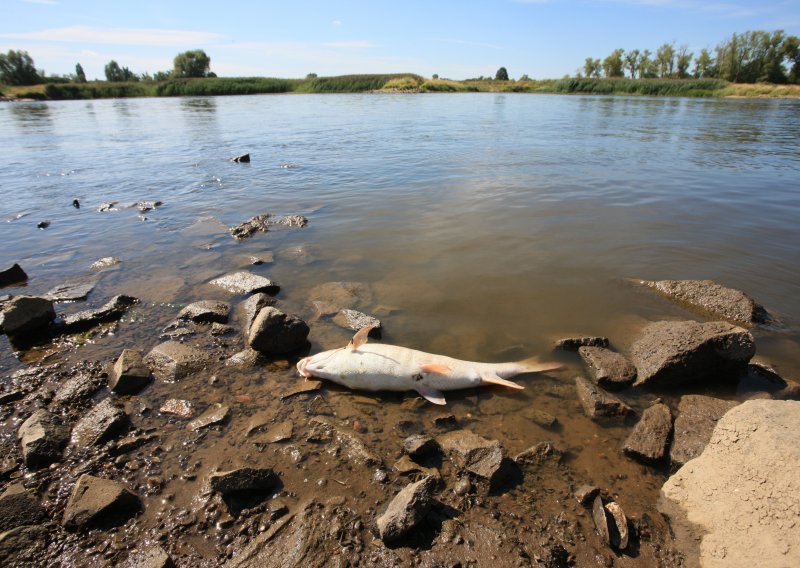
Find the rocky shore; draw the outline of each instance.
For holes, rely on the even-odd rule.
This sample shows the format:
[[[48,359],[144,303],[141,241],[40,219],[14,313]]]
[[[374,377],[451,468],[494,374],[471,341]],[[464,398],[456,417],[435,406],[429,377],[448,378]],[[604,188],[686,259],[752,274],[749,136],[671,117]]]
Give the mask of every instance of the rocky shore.
[[[512,451],[517,441],[493,436],[479,414],[480,398],[440,410],[415,395],[357,393],[297,376],[293,364],[309,351],[308,333],[322,323],[348,331],[391,323],[371,299],[369,284],[333,281],[312,289],[307,302],[315,315],[304,319],[285,310],[278,295],[282,287],[260,271],[240,270],[208,280],[206,296],[174,310],[160,337],[133,345],[120,339],[150,307],[125,293],[95,301],[93,280],[80,277],[41,295],[25,295],[31,275],[16,265],[1,272],[0,327],[25,364],[3,379],[0,394],[0,563],[4,566],[236,566],[650,566],[735,565],[748,549],[742,530],[767,534],[749,554],[764,566],[799,565],[797,484],[800,462],[798,432],[800,386],[763,363],[752,361],[757,346],[752,330],[770,321],[767,311],[745,295],[709,281],[641,282],[697,313],[699,320],[650,322],[629,349],[615,350],[613,337],[568,337],[553,343],[569,370],[548,377],[541,390],[565,412],[563,417],[538,408],[515,407],[543,437],[556,433],[567,416],[582,412],[593,431],[583,447],[561,447],[550,439]],[[631,475],[621,472],[599,483],[575,454],[613,431],[626,432],[616,456],[641,480],[663,487],[662,496],[643,503]],[[263,215],[230,230],[233,237],[241,240],[276,226],[304,227],[306,219]],[[107,337],[116,354],[104,360],[85,360],[74,346],[90,337]],[[747,380],[753,400],[745,402],[706,395],[719,385],[734,385]],[[482,396],[506,396],[501,388]]]

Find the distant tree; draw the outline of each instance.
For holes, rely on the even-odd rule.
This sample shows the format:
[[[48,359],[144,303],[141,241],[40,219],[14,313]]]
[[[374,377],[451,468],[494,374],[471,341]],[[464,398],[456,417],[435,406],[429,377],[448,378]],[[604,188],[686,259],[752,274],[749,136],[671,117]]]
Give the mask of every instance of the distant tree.
[[[138,81],[139,77],[128,68],[123,66],[122,69],[115,60],[111,60],[105,67],[104,70],[107,82],[121,82]]]
[[[703,48],[695,60],[694,78],[707,78],[714,75],[714,71],[713,67],[714,63],[712,56],[707,49]]]
[[[602,62],[603,71],[606,77],[623,77],[623,61],[624,49],[616,49],[608,56]]]
[[[308,73],[306,77],[306,80],[313,80],[318,78],[318,77],[317,73]]]
[[[521,81],[529,81],[531,80],[529,76],[527,74],[523,74],[519,79]]]
[[[217,78],[217,74],[215,72],[209,71],[206,76],[206,77],[211,78]]]
[[[80,63],[77,63],[75,69],[75,78],[77,83],[83,83],[87,82],[86,76],[83,68]]]
[[[653,78],[658,76],[657,62],[651,58],[652,54],[649,50],[645,49],[641,54],[639,60],[639,78]]]
[[[797,83],[800,82],[800,39],[796,36],[788,36],[784,41],[781,50],[783,57],[788,61],[791,66],[788,75],[788,80],[793,83]]]
[[[628,71],[631,79],[636,79],[637,72],[639,68],[640,51],[637,49],[629,51],[625,54],[624,61]]]
[[[174,68],[172,73],[174,77],[181,78],[195,78],[207,76],[210,68],[210,57],[202,50],[185,51],[177,55],[174,59]]]
[[[439,75],[435,73],[432,75],[432,79],[437,80],[439,79]]]
[[[167,71],[158,71],[153,74],[153,80],[156,81],[165,81],[171,78],[171,72]]]
[[[507,81],[509,80],[509,76],[507,71],[505,67],[500,67],[497,71],[495,76],[495,80],[498,81]]]
[[[688,77],[688,71],[693,55],[692,53],[688,51],[688,46],[684,45],[679,48],[677,53],[676,64],[678,78],[684,78]]]
[[[675,50],[673,44],[669,44],[665,43],[657,49],[655,60],[658,68],[658,73],[661,78],[671,77],[673,74],[675,63]]]
[[[0,83],[4,83],[8,85],[33,85],[41,82],[43,75],[35,69],[33,60],[26,51],[18,51],[10,50],[5,54],[0,54]]]
[[[586,59],[584,65],[584,73],[587,78],[597,78],[600,76],[601,68],[601,63],[599,59],[593,59],[590,57]]]

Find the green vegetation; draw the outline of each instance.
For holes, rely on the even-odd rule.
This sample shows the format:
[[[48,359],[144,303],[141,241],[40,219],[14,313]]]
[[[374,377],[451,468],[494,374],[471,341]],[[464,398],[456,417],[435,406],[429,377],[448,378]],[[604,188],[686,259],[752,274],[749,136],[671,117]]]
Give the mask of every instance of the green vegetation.
[[[185,51],[177,55],[174,59],[174,66],[172,76],[176,78],[200,78],[209,76],[210,72],[210,57],[202,50]]]
[[[33,60],[26,51],[18,51],[10,50],[5,54],[0,54],[0,82],[10,86],[21,85],[34,85],[41,82],[41,77],[39,73],[35,68]]]

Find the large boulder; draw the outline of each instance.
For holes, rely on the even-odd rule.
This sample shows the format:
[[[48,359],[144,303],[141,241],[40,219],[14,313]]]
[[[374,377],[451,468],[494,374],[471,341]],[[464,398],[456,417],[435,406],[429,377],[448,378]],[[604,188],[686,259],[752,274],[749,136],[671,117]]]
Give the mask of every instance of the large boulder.
[[[178,381],[192,373],[201,370],[209,361],[208,355],[199,349],[176,341],[167,341],[156,346],[145,356],[144,361],[158,379],[173,382]]]
[[[18,336],[28,333],[34,333],[44,330],[55,318],[55,312],[52,301],[44,298],[29,296],[16,296],[3,304],[3,308],[0,314],[0,329],[9,336]]]
[[[732,401],[728,401],[700,395],[686,395],[680,398],[677,418],[675,419],[673,440],[670,451],[670,458],[674,469],[681,466],[702,453],[708,442],[718,421],[730,410],[739,403]]]
[[[666,452],[670,434],[672,430],[672,417],[669,407],[661,403],[657,403],[645,410],[641,418],[625,442],[623,448],[625,454],[647,464],[655,465],[662,462],[666,456]]]
[[[306,345],[306,339],[310,331],[308,326],[303,320],[296,316],[284,313],[276,308],[268,306],[261,309],[251,325],[247,338],[249,346],[258,351],[265,354],[279,354],[288,353],[299,350]]]
[[[769,319],[767,311],[744,292],[722,286],[710,280],[662,280],[660,281],[641,281],[641,283],[652,288],[664,296],[672,300],[702,313],[744,325],[752,325],[764,323]]]
[[[705,380],[737,378],[746,368],[747,364],[755,353],[754,337],[746,330],[726,322],[699,323],[692,321],[661,321],[648,325],[631,348],[631,357],[638,371],[638,378],[634,386],[646,386],[652,388],[668,388],[691,383],[696,384]]]
[[[62,452],[69,440],[69,429],[60,417],[52,414],[46,410],[40,409],[33,413],[28,419],[23,422],[18,431],[17,435],[20,442],[25,465],[30,469],[36,469],[44,467],[61,459]]]
[[[84,473],[78,480],[70,496],[65,508],[62,524],[65,528],[72,530],[98,525],[106,525],[113,526],[118,525],[141,511],[142,506],[139,497],[120,482],[96,477]]]
[[[429,510],[432,502],[432,492],[435,486],[435,479],[429,475],[422,479],[405,487],[392,499],[386,510],[376,521],[381,539],[385,542],[395,541],[409,532],[422,520]]]
[[[244,330],[245,336],[247,336],[254,320],[262,308],[275,305],[278,300],[262,292],[250,296],[240,304],[238,309],[241,319],[244,323]]]
[[[603,388],[611,391],[620,390],[630,385],[636,379],[636,368],[622,355],[602,347],[583,346],[578,349],[580,355],[592,373],[594,382]]]
[[[800,401],[750,400],[731,410],[720,419],[706,448],[700,456],[685,465],[664,484],[659,508],[671,518],[679,549],[688,547],[695,538],[700,541],[700,564],[707,567],[754,566],[761,568],[800,566],[800,529],[798,499],[800,486]],[[695,526],[687,526],[681,518],[685,518]]]

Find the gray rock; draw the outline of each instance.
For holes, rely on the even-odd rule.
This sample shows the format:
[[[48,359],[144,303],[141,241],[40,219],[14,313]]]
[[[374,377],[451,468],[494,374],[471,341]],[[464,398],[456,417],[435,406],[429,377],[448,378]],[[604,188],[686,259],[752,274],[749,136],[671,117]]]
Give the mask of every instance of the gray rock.
[[[197,418],[189,422],[187,426],[192,430],[198,430],[207,427],[225,422],[230,417],[230,407],[216,403]]]
[[[40,565],[42,560],[47,554],[49,533],[48,528],[42,525],[26,525],[0,533],[0,558],[7,567],[26,567]]]
[[[97,525],[117,525],[140,512],[142,507],[139,497],[120,482],[96,477],[84,473],[78,480],[65,507],[62,525],[69,530],[74,530]]]
[[[355,310],[345,308],[340,310],[332,320],[341,327],[354,331],[358,331],[365,327],[372,327],[368,335],[377,339],[381,338],[382,326],[381,321],[371,316]]]
[[[10,336],[19,336],[23,334],[38,332],[46,328],[55,318],[55,312],[52,301],[44,298],[29,296],[16,296],[3,304],[3,308],[0,314],[0,329]]]
[[[210,284],[220,287],[230,292],[237,294],[253,294],[259,292],[265,292],[271,294],[276,294],[280,289],[279,285],[268,278],[245,271],[241,271],[223,276],[210,281]]]
[[[175,341],[167,341],[156,346],[144,357],[144,363],[148,366],[158,379],[173,382],[181,380],[190,374],[199,371],[209,363],[210,359],[206,353],[194,347]]]
[[[136,207],[139,212],[144,213],[154,209],[164,204],[160,201],[156,200],[157,201],[140,201],[136,203]]]
[[[599,495],[594,498],[592,509],[592,516],[595,526],[603,541],[607,545],[611,545],[611,533],[606,511],[603,505],[602,499]]]
[[[150,381],[150,371],[144,363],[139,351],[130,349],[124,349],[114,365],[112,371],[109,382],[109,388],[114,392],[121,394],[135,394],[145,387]]]
[[[539,467],[549,462],[555,463],[559,463],[562,457],[562,452],[555,447],[551,442],[545,441],[537,444],[525,450],[514,457],[514,462],[521,466],[528,466]]]
[[[656,388],[673,387],[690,383],[697,384],[706,380],[737,378],[746,368],[748,362],[756,352],[753,336],[746,330],[725,322],[698,323],[691,321],[663,321],[649,324],[631,348],[631,357],[638,371],[638,378],[635,385]]]
[[[105,399],[99,403],[81,418],[73,429],[71,439],[72,443],[80,447],[88,447],[101,444],[121,434],[129,425],[129,416],[110,399]]]
[[[577,377],[575,381],[577,394],[580,402],[587,416],[593,419],[624,416],[632,413],[632,409],[618,398],[608,393],[599,387],[582,377]]]
[[[106,383],[106,379],[101,376],[88,372],[81,372],[63,383],[56,392],[53,399],[53,404],[62,407],[67,407],[84,402],[100,390]]]
[[[243,491],[267,491],[273,489],[278,483],[278,477],[271,468],[259,468],[246,467],[227,471],[214,473],[209,476],[208,482],[211,490],[225,495],[236,492]]]
[[[674,469],[699,456],[703,451],[711,437],[717,422],[730,410],[739,404],[734,401],[728,401],[700,395],[683,395],[680,400],[678,407],[678,414],[674,423],[674,433],[670,453],[670,458]]]
[[[44,297],[55,302],[61,302],[82,301],[86,299],[97,283],[97,276],[90,278],[86,278],[65,282],[64,284],[57,286],[46,293]]]
[[[48,520],[45,510],[37,499],[27,491],[20,482],[9,486],[0,496],[0,533],[20,526],[40,524]]]
[[[416,459],[424,458],[442,451],[437,441],[429,436],[416,434],[408,437],[403,442],[403,451],[413,458]]]
[[[582,485],[575,490],[574,495],[578,503],[586,507],[592,504],[600,492],[600,488],[593,485]]]
[[[612,391],[622,389],[630,385],[636,378],[636,368],[622,355],[601,347],[582,346],[577,350],[592,373],[594,382],[604,389]]]
[[[178,319],[189,320],[199,323],[210,323],[215,322],[224,324],[228,322],[230,308],[228,304],[220,301],[205,300],[192,303],[183,308],[178,315]]]
[[[268,232],[271,227],[278,226],[293,228],[301,228],[306,226],[309,220],[305,217],[300,215],[290,215],[279,217],[267,213],[252,217],[252,218],[234,227],[230,227],[230,232],[233,237],[238,240],[242,240],[251,236],[257,232]]]
[[[640,281],[640,283],[654,289],[664,296],[680,304],[706,314],[740,324],[751,325],[765,323],[770,319],[767,311],[744,292],[722,286],[710,280],[672,280],[650,281]]]
[[[97,211],[100,212],[118,211],[118,209],[114,206],[119,202],[113,201],[107,202],[101,204],[97,207]]]
[[[440,435],[437,440],[450,459],[458,468],[466,470],[478,476],[491,481],[495,481],[495,476],[500,472],[505,457],[503,449],[497,440],[488,440],[468,430],[456,430]]]
[[[215,322],[211,324],[210,334],[214,336],[220,336],[232,333],[235,331],[233,327],[229,325]]]
[[[256,366],[260,362],[262,357],[260,353],[251,348],[247,348],[227,358],[226,365],[230,366],[247,368]]]
[[[644,463],[652,465],[656,465],[663,461],[666,456],[668,442],[672,429],[672,416],[669,408],[664,404],[658,403],[646,409],[643,413],[641,418],[623,445],[623,452],[627,455]]]
[[[389,504],[386,510],[376,521],[381,539],[385,542],[392,542],[404,536],[415,527],[423,519],[430,509],[432,498],[432,494],[435,484],[434,478],[429,476],[407,486],[396,495]]]
[[[125,295],[117,295],[108,302],[99,308],[86,310],[65,316],[63,322],[55,329],[60,333],[74,333],[87,330],[101,323],[118,320],[127,313],[129,308],[140,301],[133,297]]]
[[[239,163],[250,163],[250,155],[251,154],[247,153],[243,154],[230,158],[231,163],[232,162]]]
[[[102,270],[114,266],[118,265],[122,262],[119,258],[111,256],[112,257],[104,257],[94,262],[90,267],[90,269],[95,270]]]
[[[577,337],[565,338],[557,340],[555,344],[555,348],[567,351],[578,351],[579,348],[584,346],[608,348],[609,342],[608,338],[604,337],[583,336],[581,337]]]
[[[250,296],[239,305],[239,310],[241,319],[244,323],[244,333],[247,336],[254,320],[262,308],[276,305],[277,300],[264,293],[257,293]]]
[[[264,307],[257,315],[250,329],[248,337],[248,343],[250,347],[262,353],[269,354],[277,354],[288,353],[299,350],[306,345],[306,339],[310,330],[307,324],[297,316],[286,314],[273,307]]]
[[[194,405],[189,401],[181,399],[168,399],[163,403],[159,409],[159,412],[178,416],[186,419],[191,418],[194,412]]]
[[[28,419],[23,422],[18,431],[17,436],[20,442],[25,465],[30,469],[38,469],[49,465],[61,459],[62,452],[69,440],[69,429],[61,417],[54,415],[43,409],[40,409],[33,413]]]
[[[286,420],[275,425],[267,430],[263,435],[256,438],[255,442],[277,443],[291,439],[293,432],[293,422],[290,420]]]
[[[541,427],[547,429],[552,429],[559,423],[556,417],[546,412],[536,408],[530,407],[524,409],[521,413],[522,415]]]
[[[403,475],[412,475],[421,474],[424,476],[431,476],[437,479],[441,478],[440,472],[435,468],[431,468],[425,467],[415,462],[407,455],[403,455],[393,466],[394,470]]]
[[[166,551],[160,545],[153,545],[142,552],[132,556],[125,568],[175,568],[175,563]]]
[[[16,263],[9,268],[0,271],[0,287],[5,286],[22,283],[27,281],[28,277],[24,270]]]

